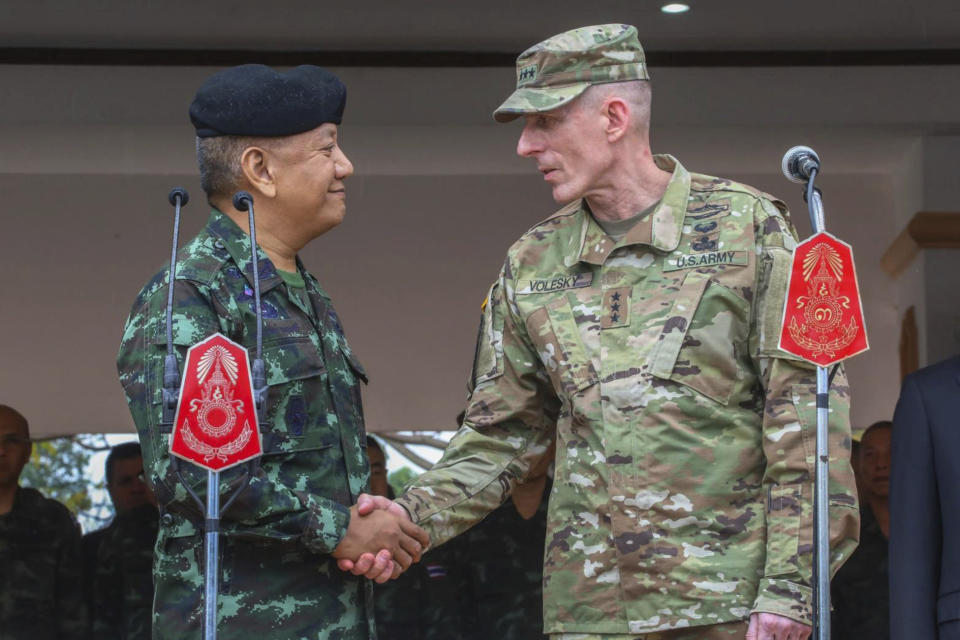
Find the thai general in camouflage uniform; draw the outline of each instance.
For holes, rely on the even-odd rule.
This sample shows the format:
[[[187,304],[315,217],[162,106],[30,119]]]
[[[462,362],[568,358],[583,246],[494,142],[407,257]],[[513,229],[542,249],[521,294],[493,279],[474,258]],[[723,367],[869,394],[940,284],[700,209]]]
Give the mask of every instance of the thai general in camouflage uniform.
[[[501,503],[555,440],[556,474],[549,504],[544,576],[544,617],[546,633],[656,638],[744,636],[748,618],[757,638],[806,638],[811,620],[812,536],[816,370],[776,349],[794,234],[784,203],[736,182],[689,172],[674,157],[649,155],[649,86],[643,54],[632,26],[606,25],[567,32],[529,49],[517,59],[518,89],[494,114],[500,122],[526,116],[517,153],[535,159],[557,201],[570,203],[513,244],[486,306],[473,388],[464,423],[440,461],[398,500],[438,543],[464,531]],[[849,455],[849,389],[841,369],[831,387],[831,532],[834,569],[856,546],[858,514]]]
[[[255,198],[263,319],[263,355],[269,387],[267,420],[260,424],[264,453],[250,484],[222,517],[219,613],[220,638],[308,638],[367,639],[372,633],[368,582],[338,570],[333,559],[386,549],[401,557],[400,543],[416,556],[420,544],[399,531],[413,526],[381,511],[375,517],[354,518],[349,507],[368,482],[360,392],[364,372],[347,342],[329,297],[295,255],[303,246],[340,222],[345,212],[344,182],[353,168],[336,141],[346,90],[336,77],[317,67],[301,66],[283,75],[260,65],[246,65],[217,73],[200,89],[190,111],[197,132],[202,184],[214,209],[205,228],[178,252],[172,335],[181,363],[187,347],[218,331],[255,353],[256,329],[250,244],[244,215],[232,209],[230,198],[235,189],[246,188]],[[160,425],[167,285],[166,269],[151,278],[134,302],[117,359],[120,377],[142,443],[145,469],[162,510],[155,562],[154,638],[198,637],[202,619],[203,514],[177,478],[168,453],[168,430]],[[220,490],[224,503],[240,484],[243,466],[222,473]],[[182,462],[183,475],[199,495],[204,496],[206,472]]]

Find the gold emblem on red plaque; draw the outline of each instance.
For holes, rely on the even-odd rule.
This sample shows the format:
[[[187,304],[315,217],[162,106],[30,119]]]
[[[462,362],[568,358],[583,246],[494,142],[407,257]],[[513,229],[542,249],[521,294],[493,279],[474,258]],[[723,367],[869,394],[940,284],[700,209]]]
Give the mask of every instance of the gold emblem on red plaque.
[[[779,348],[819,366],[827,366],[867,350],[868,344],[851,247],[828,233],[822,232],[801,243],[795,249],[785,304]]]
[[[171,453],[210,470],[217,471],[239,464],[260,455],[262,451],[258,427],[247,350],[240,345],[217,333],[190,348],[187,355],[184,374],[171,443]]]

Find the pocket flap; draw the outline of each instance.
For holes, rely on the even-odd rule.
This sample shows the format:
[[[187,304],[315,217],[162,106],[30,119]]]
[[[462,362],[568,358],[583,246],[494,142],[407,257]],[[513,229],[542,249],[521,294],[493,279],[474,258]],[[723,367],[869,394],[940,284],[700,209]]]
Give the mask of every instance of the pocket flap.
[[[937,617],[938,623],[943,623],[955,620],[960,620],[960,591],[956,591],[939,597],[937,603]]]
[[[326,368],[312,340],[305,336],[289,338],[262,348],[268,386],[272,386],[295,380],[313,377],[326,373]],[[255,357],[255,349],[250,353],[251,357]]]
[[[343,340],[340,344],[341,351],[354,373],[364,384],[368,384],[368,378],[364,368],[359,361],[347,343]]]
[[[659,341],[659,346],[651,368],[651,374],[659,378],[670,379],[688,328],[711,276],[697,271],[690,271],[685,277],[683,283],[674,298],[674,302],[669,315],[665,321]]]

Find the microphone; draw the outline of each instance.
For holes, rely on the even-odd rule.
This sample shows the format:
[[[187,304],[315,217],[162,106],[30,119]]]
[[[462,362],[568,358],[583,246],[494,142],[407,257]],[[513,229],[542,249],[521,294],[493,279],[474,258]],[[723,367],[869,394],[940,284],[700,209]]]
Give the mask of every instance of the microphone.
[[[180,203],[179,201],[180,206],[185,206],[189,200],[189,195],[186,189],[179,187],[175,187],[170,192],[168,196],[169,203],[173,206],[177,206],[177,200],[179,197]]]
[[[237,191],[233,197],[233,206],[239,211],[247,211],[252,203],[253,199],[249,193],[245,191]]]
[[[785,177],[789,180],[796,183],[805,183],[809,181],[814,171],[819,173],[820,167],[820,159],[814,150],[810,147],[801,145],[791,148],[784,154],[781,165],[782,171]]]

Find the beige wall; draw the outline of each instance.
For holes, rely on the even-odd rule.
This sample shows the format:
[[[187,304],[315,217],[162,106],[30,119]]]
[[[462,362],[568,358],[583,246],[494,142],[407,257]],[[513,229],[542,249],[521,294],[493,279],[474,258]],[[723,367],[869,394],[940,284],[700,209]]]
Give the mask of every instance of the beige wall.
[[[207,214],[195,177],[186,107],[194,88],[211,69],[0,67],[4,101],[0,116],[0,400],[22,408],[39,434],[132,430],[113,365],[123,319],[139,286],[166,259],[172,215],[165,193],[180,183],[192,192],[182,238],[201,226]],[[332,294],[352,343],[372,375],[365,406],[371,430],[448,428],[462,404],[482,300],[510,242],[555,208],[532,166],[512,156],[518,126],[496,126],[488,120],[490,109],[511,84],[510,70],[349,69],[342,72],[351,90],[342,141],[358,170],[349,182],[347,222],[308,248],[304,259]],[[655,74],[654,150],[675,153],[688,168],[742,180],[786,198],[802,235],[809,230],[798,187],[779,176],[780,155],[798,142],[814,145],[824,160],[824,190],[829,229],[854,246],[872,350],[849,363],[855,425],[890,417],[899,388],[897,346],[901,314],[926,285],[920,262],[896,281],[881,273],[879,257],[929,191],[923,167],[923,144],[941,128],[960,124],[960,73],[945,67],[926,69],[668,69]],[[938,157],[960,150],[960,140],[938,140]]]

